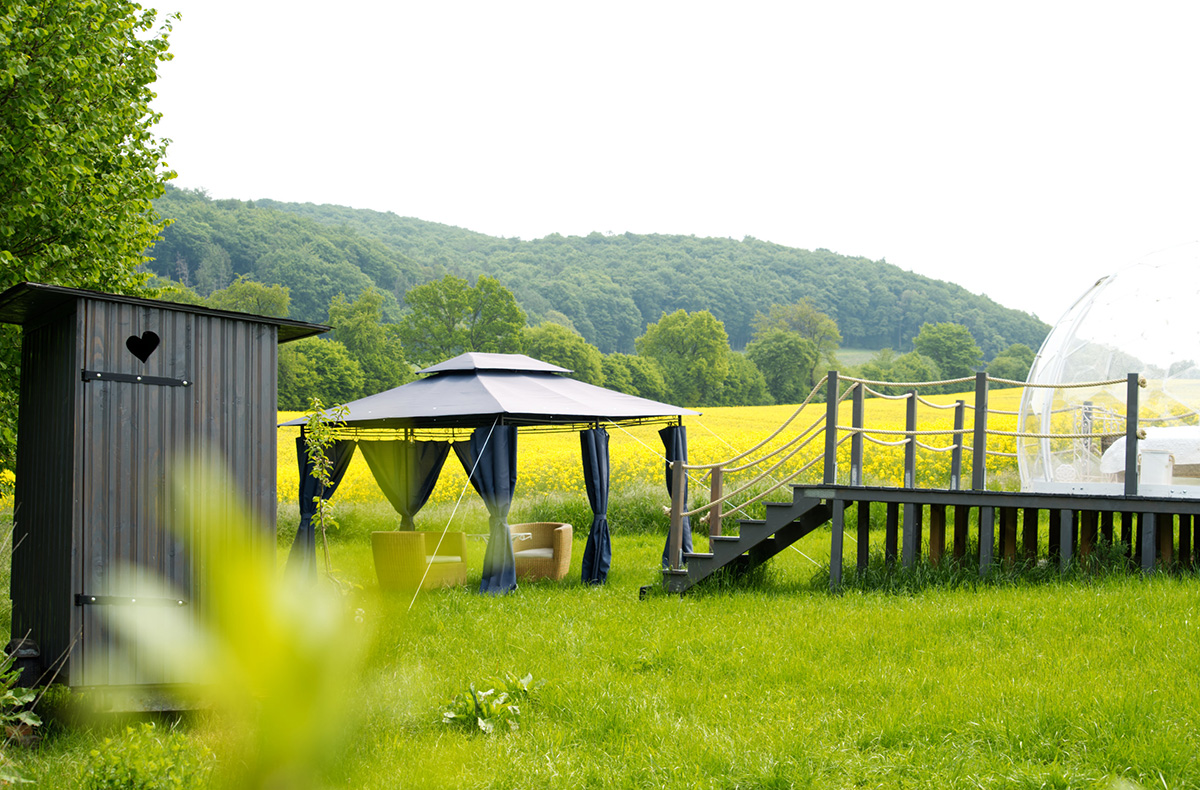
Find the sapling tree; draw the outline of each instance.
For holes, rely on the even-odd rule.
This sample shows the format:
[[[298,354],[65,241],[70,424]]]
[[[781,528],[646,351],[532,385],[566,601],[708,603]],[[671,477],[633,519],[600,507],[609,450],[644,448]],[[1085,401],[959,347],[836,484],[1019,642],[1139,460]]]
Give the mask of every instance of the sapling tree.
[[[318,490],[313,499],[315,510],[314,521],[321,535],[326,574],[334,583],[341,587],[333,572],[327,537],[327,527],[337,528],[333,505],[324,495],[325,490],[333,486],[332,476],[333,466],[326,451],[337,442],[337,429],[345,425],[344,420],[349,410],[343,404],[326,409],[319,398],[312,398],[305,416],[304,434],[306,439],[305,450],[311,469],[310,474],[318,483]]]

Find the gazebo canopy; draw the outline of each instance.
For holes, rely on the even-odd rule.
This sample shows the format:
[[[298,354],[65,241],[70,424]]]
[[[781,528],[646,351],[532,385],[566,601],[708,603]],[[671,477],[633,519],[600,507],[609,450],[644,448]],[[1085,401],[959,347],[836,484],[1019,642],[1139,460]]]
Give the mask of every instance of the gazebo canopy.
[[[605,422],[623,423],[699,414],[691,410],[591,385],[562,375],[572,371],[520,354],[478,353],[472,351],[419,371],[425,378],[348,403],[344,423],[351,428],[382,429],[476,428],[494,424],[584,426]],[[305,420],[297,419],[283,424],[300,426]]]
[[[303,430],[296,444],[301,470],[301,522],[288,564],[314,574],[315,536],[311,520],[316,508],[313,497],[328,498],[334,492],[358,445],[377,480],[402,519],[403,529],[414,529],[413,518],[429,497],[458,429],[471,430],[470,440],[455,442],[454,451],[489,511],[490,530],[480,591],[501,595],[517,587],[507,516],[517,478],[516,436],[520,426],[555,426],[580,430],[586,488],[594,516],[583,558],[582,577],[586,583],[604,583],[612,557],[606,514],[609,482],[608,434],[602,423],[629,424],[664,420],[677,422],[660,430],[668,464],[677,459],[686,463],[686,432],[680,418],[699,412],[598,387],[565,377],[569,370],[520,354],[466,353],[420,371],[424,378],[344,405],[347,412],[337,429],[340,439],[330,449],[334,470],[332,487],[318,491],[312,483]],[[414,431],[435,432],[437,440],[415,440]],[[685,520],[684,551],[691,551],[690,527]],[[304,425],[302,417],[282,425]]]

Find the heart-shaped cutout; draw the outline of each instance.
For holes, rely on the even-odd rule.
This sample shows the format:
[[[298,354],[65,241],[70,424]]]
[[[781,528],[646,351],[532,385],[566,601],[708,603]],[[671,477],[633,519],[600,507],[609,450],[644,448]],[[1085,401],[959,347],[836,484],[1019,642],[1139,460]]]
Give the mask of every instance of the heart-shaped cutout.
[[[144,364],[160,344],[160,338],[154,331],[146,331],[139,337],[135,335],[129,337],[126,341],[126,346],[130,352]]]

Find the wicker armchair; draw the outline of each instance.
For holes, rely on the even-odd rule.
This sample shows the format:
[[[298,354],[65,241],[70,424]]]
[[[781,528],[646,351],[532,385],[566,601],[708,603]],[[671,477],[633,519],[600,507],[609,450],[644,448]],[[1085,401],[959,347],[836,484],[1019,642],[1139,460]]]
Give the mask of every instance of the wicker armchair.
[[[529,581],[546,578],[560,580],[565,576],[570,566],[573,531],[570,524],[554,522],[535,522],[509,525],[511,533],[531,533],[531,538],[524,540],[514,539],[513,546],[517,577]]]
[[[438,547],[439,534],[414,531],[372,532],[372,546],[375,568],[382,591],[413,591],[420,585],[421,589],[466,585],[466,535],[461,532],[447,532]]]

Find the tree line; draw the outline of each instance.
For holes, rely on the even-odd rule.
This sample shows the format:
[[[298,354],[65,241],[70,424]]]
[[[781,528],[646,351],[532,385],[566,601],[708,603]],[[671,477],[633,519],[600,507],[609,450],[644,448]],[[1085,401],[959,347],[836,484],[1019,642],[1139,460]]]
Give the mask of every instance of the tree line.
[[[204,296],[242,276],[290,288],[293,318],[324,322],[331,299],[339,290],[351,299],[370,286],[382,292],[384,317],[395,322],[404,311],[404,296],[411,287],[451,274],[472,282],[484,274],[510,288],[532,325],[567,318],[578,333],[603,353],[634,353],[636,340],[665,313],[708,311],[725,326],[731,348],[744,351],[757,332],[756,315],[805,300],[837,324],[843,346],[911,352],[913,339],[925,323],[956,323],[966,326],[989,360],[1016,342],[1037,348],[1049,327],[1032,315],[1004,307],[953,284],[922,277],[882,261],[791,248],[758,240],[636,234],[572,236],[554,234],[538,240],[504,239],[384,212],[271,201],[211,200],[201,192],[169,188],[154,204],[159,214],[173,221],[149,253],[153,273],[186,284]]]
[[[840,331],[835,321],[806,300],[775,306],[753,318],[754,333],[743,352],[732,349],[726,327],[710,312],[679,309],[652,322],[635,341],[635,353],[603,352],[579,333],[566,316],[558,312],[533,325],[511,290],[484,274],[474,282],[447,274],[440,279],[411,288],[404,294],[404,310],[398,322],[385,322],[385,295],[369,287],[352,300],[338,292],[328,306],[329,335],[286,343],[279,351],[279,408],[291,411],[305,408],[313,396],[327,403],[346,402],[412,381],[416,370],[465,352],[524,353],[572,371],[571,376],[588,383],[655,400],[696,407],[759,405],[802,402],[827,369],[837,368]],[[983,362],[982,350],[965,326],[951,323],[925,324],[913,340],[915,350],[902,354],[886,349],[852,372],[880,381],[928,381],[971,377]],[[278,317],[290,315],[290,294],[285,286],[261,284],[244,276],[205,297],[175,282],[158,280],[161,298]],[[995,376],[1024,379],[1034,355],[1024,344],[1015,344],[988,364]],[[970,382],[943,386],[944,391],[970,390]]]

